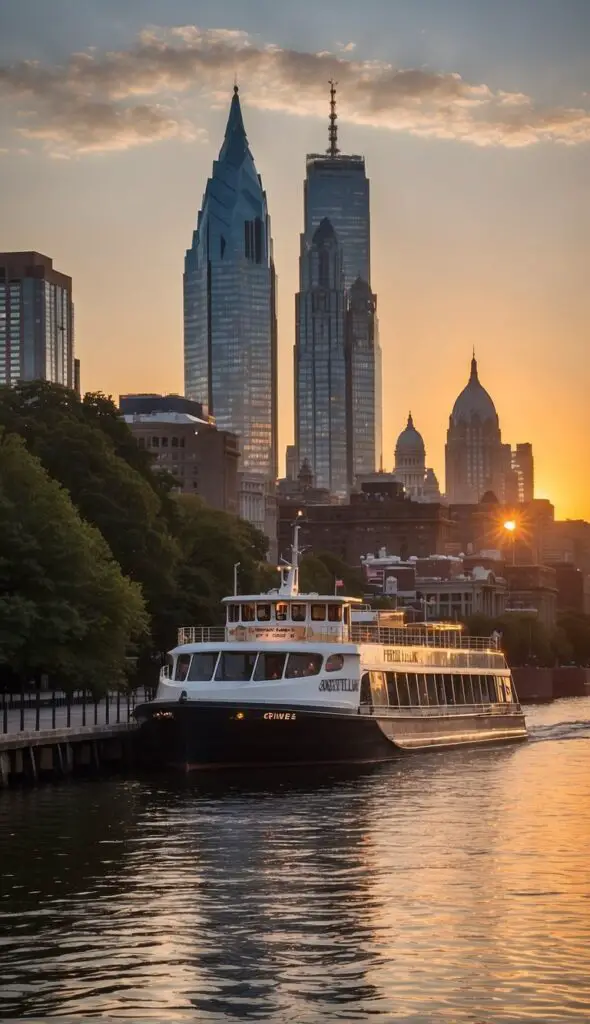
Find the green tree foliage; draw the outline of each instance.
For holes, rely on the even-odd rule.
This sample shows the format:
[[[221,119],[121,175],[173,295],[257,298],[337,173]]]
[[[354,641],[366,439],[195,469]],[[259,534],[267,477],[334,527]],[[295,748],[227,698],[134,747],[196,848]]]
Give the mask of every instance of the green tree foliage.
[[[312,554],[305,554],[301,560],[300,583],[300,590],[307,592],[315,592],[323,594],[335,594],[335,580],[342,580],[343,586],[336,591],[340,595],[362,597],[366,587],[362,572],[349,566],[338,557],[328,552],[320,552]]]
[[[569,646],[570,657],[562,660],[572,660],[579,665],[590,665],[590,615],[574,611],[565,611],[558,618],[558,626],[564,635]]]
[[[21,438],[2,432],[0,436],[0,663],[23,679],[46,671],[60,684],[91,686],[97,690],[124,680],[126,659],[131,645],[146,633],[147,618],[140,588],[123,576],[100,532],[82,520],[65,490],[45,472],[39,460],[28,453]]]
[[[564,631],[560,628],[550,630],[533,617],[514,612],[495,619],[478,614],[467,619],[466,626],[469,634],[475,636],[490,636],[494,630],[501,634],[501,645],[510,666],[533,665],[552,667],[560,660],[568,660],[570,648]]]

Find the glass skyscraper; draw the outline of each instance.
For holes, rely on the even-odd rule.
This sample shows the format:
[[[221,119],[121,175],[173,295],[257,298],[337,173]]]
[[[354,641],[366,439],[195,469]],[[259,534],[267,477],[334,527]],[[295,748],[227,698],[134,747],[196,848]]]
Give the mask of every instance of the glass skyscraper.
[[[307,459],[314,473],[316,487],[329,489],[332,493],[344,497],[348,490],[346,395],[345,293],[342,250],[330,221],[325,217],[314,232],[310,242],[302,235],[300,261],[300,291],[296,298],[296,323],[297,343],[295,347],[296,448],[301,463]]]
[[[21,381],[40,379],[75,388],[74,350],[74,328],[71,278],[54,270],[51,258],[35,252],[0,253],[0,384],[14,385]]]
[[[277,475],[277,333],[275,303],[276,285],[269,218],[266,197],[248,144],[242,116],[237,86],[235,85],[223,144],[207,184],[191,247],[186,251],[184,278],[184,347],[186,396],[201,403],[221,429],[237,433],[240,446],[241,514],[263,529],[268,518],[269,494]]]
[[[297,317],[295,355],[295,405],[297,457],[300,463],[307,458],[314,473],[317,487],[328,487],[340,495],[353,487],[357,477],[372,473],[381,459],[381,359],[375,297],[370,288],[370,188],[363,156],[340,154],[337,144],[335,85],[331,82],[330,144],[326,154],[312,154],[307,157],[304,191],[304,232],[301,238],[300,289],[297,299]],[[337,287],[342,293],[337,303],[309,268],[314,262],[315,236],[319,226],[330,224],[333,235],[332,243],[340,252],[341,277]],[[346,481],[342,486],[339,444],[335,446],[326,425],[316,382],[313,402],[308,391],[311,378],[325,387],[326,365],[330,366],[326,404],[335,411],[330,420],[336,422],[342,398],[344,402],[343,432],[345,449]],[[323,304],[321,319],[330,311],[329,340],[325,325],[320,333],[317,328],[318,311],[313,302]],[[311,289],[316,291],[315,300],[306,301],[305,292]],[[344,365],[344,387],[342,391],[339,368]],[[317,288],[324,288],[325,298],[320,300]]]

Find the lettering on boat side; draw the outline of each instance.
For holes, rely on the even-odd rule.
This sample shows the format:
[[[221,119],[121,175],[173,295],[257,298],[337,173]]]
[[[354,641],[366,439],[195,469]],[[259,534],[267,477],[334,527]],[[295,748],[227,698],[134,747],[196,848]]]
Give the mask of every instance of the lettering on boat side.
[[[341,678],[339,679],[322,679],[318,687],[319,691],[325,691],[332,692],[337,691],[356,692],[359,688],[359,680],[346,678]]]
[[[170,719],[174,717],[174,713],[170,711],[157,711],[152,713],[152,717],[156,719]]]
[[[292,712],[279,712],[273,711],[264,713],[263,718],[266,720],[288,720],[292,721],[296,719],[296,713]]]

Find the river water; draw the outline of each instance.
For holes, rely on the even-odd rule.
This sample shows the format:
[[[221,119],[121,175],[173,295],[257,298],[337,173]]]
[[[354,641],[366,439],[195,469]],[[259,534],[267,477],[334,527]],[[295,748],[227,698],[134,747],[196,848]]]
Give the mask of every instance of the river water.
[[[0,793],[0,1019],[110,1019],[144,1021],[261,1021],[298,1022],[406,1021],[414,1024],[590,1021],[590,698],[527,709],[531,741],[517,746],[420,755],[368,771],[344,774],[231,777],[87,780]]]

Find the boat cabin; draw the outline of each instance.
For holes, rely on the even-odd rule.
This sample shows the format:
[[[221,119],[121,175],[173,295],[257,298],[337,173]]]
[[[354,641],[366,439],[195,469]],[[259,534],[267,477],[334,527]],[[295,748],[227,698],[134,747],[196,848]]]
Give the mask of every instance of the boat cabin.
[[[228,641],[259,640],[313,640],[325,642],[347,642],[350,638],[353,606],[361,604],[361,599],[313,594],[282,594],[279,590],[267,594],[231,596],[223,600],[226,610],[226,637]]]

